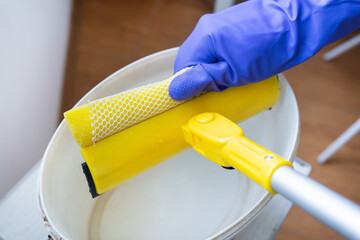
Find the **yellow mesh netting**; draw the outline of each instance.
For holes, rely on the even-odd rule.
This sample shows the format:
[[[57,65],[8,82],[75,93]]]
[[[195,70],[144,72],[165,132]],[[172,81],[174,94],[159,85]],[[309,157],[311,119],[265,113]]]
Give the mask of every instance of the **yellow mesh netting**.
[[[92,142],[94,143],[124,129],[174,107],[184,102],[185,101],[178,101],[174,100],[169,96],[168,91],[169,85],[173,78],[174,78],[190,68],[187,68],[180,71],[167,80],[145,86],[120,93],[116,95],[98,100],[90,103],[90,114],[92,130]]]

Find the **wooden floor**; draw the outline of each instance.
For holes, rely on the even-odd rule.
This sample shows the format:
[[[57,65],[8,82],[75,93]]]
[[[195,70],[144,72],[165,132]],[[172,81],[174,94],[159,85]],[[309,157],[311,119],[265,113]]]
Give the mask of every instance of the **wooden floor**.
[[[116,0],[75,0],[74,6],[71,37],[64,89],[62,107],[63,111],[70,109],[82,96],[103,79],[120,68],[140,58],[155,52],[180,45],[191,32],[199,18],[204,14],[212,11],[214,1],[208,0],[138,0],[134,1]],[[329,63],[323,62],[321,57],[325,50],[339,44],[335,42],[305,63],[285,72],[286,76],[291,84],[298,100],[301,120],[301,135],[298,156],[313,165],[311,177],[335,190],[356,202],[360,204],[360,133],[338,152],[324,165],[318,165],[315,160],[317,155],[360,116],[360,46]],[[296,207],[293,207],[275,239],[342,239],[341,237]]]

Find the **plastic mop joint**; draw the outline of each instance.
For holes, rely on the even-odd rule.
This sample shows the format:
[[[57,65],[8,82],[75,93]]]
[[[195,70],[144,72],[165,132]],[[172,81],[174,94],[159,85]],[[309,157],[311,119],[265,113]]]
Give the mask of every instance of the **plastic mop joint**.
[[[224,167],[232,167],[243,173],[271,193],[276,193],[271,186],[271,178],[276,169],[282,166],[288,166],[292,167],[292,164],[274,153],[268,150],[245,137],[242,130],[238,125],[221,115],[216,113],[202,113],[190,119],[189,123],[184,125],[183,129],[185,140],[198,152],[207,158]]]

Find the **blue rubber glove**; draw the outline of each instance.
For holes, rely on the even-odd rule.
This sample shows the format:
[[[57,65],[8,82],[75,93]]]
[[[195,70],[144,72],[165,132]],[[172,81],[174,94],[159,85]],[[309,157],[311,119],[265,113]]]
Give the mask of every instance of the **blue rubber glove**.
[[[169,88],[169,93],[171,97],[177,100],[187,99],[205,90],[221,91],[227,88],[246,84],[263,80],[303,62],[312,56],[324,46],[341,38],[360,27],[360,1],[352,0],[250,0],[218,13],[204,15],[199,21],[193,32],[182,45],[179,50],[175,63],[175,72],[189,66],[194,66],[194,68],[186,72],[173,80]]]

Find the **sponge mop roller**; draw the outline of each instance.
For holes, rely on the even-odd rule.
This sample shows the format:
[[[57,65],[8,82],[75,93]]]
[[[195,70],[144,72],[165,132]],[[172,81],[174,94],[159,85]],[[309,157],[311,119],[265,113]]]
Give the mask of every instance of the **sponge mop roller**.
[[[171,80],[190,68],[185,68],[166,80],[138,88],[123,92],[119,94],[101,99],[68,111],[64,113],[67,124],[74,138],[81,147],[84,147],[95,143],[113,134],[155,115],[165,111],[185,101],[174,101],[168,94],[168,88]]]
[[[188,122],[191,117],[203,112],[217,112],[235,122],[241,122],[273,106],[277,101],[279,94],[278,78],[275,76],[264,81],[230,89],[220,92],[208,92],[185,102],[172,100],[168,94],[168,87],[172,78],[167,80],[96,101],[87,105],[76,108],[65,113],[65,118],[74,137],[81,147],[81,152],[86,162],[88,169],[88,181],[90,185],[90,192],[95,196],[109,190],[190,147],[184,140],[181,127]],[[96,128],[100,129],[105,134],[98,134]],[[110,110],[105,108],[111,101]],[[102,114],[109,115],[104,118]]]

